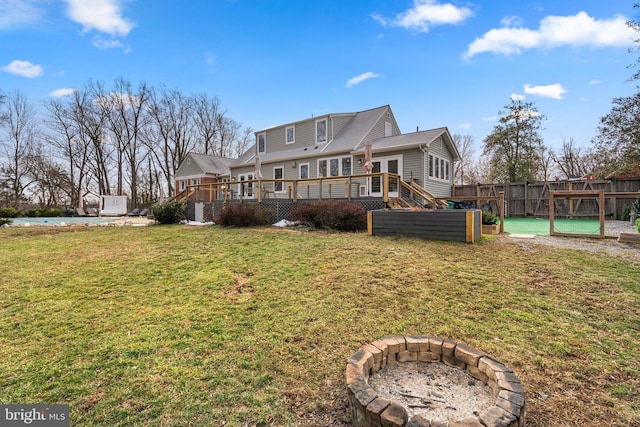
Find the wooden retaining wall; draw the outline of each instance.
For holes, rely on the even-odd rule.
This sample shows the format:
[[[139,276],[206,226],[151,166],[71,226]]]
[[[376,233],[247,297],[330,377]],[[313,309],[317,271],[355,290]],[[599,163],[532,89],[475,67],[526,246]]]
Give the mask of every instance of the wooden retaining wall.
[[[482,237],[481,224],[481,211],[477,209],[436,210],[432,211],[422,210],[381,209],[368,212],[368,233],[375,236],[393,236],[398,235],[418,237],[428,239],[467,242],[476,242]]]

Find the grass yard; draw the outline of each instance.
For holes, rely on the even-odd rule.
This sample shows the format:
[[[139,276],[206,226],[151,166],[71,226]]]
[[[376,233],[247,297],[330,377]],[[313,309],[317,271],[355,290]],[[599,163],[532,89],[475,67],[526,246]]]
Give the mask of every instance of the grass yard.
[[[640,277],[638,265],[616,258],[574,250],[514,244],[502,239],[486,239],[477,244],[437,242],[406,238],[382,238],[359,234],[333,234],[264,229],[225,229],[217,227],[157,226],[149,227],[0,229],[0,403],[69,403],[72,426],[235,426],[340,425],[347,420],[344,379],[346,359],[365,343],[390,334],[427,334],[448,338],[488,352],[513,369],[526,388],[528,426],[570,426],[581,425],[640,426]]]

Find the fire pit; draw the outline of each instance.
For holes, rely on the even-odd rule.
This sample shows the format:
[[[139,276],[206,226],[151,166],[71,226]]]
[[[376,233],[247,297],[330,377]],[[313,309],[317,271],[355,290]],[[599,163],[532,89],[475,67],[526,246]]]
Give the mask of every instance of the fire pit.
[[[511,370],[488,354],[463,344],[436,337],[418,336],[392,336],[382,338],[364,346],[347,361],[346,378],[352,424],[357,427],[380,426],[398,426],[425,427],[429,426],[506,427],[522,427],[525,423],[525,406],[523,386]]]

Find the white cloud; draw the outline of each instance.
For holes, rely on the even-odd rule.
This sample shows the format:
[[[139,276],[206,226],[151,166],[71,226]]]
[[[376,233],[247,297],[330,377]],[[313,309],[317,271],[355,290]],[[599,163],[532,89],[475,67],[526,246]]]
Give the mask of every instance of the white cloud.
[[[592,79],[589,83],[589,85],[594,85],[601,84],[602,82],[601,80],[597,79]]]
[[[360,75],[354,77],[348,80],[345,86],[346,88],[350,88],[366,80],[373,78],[381,77],[382,75],[371,72],[367,72]]]
[[[76,89],[72,88],[61,88],[53,91],[48,94],[48,96],[52,97],[56,97],[58,98],[67,96],[71,95],[76,92]]]
[[[524,92],[527,94],[537,95],[543,97],[551,98],[561,100],[559,99],[563,99],[563,94],[569,92],[560,84],[556,83],[551,85],[541,86],[533,86],[529,84],[524,84]]]
[[[515,101],[521,101],[525,99],[525,95],[519,94],[517,94],[513,93],[515,94],[511,94],[510,99],[511,99]]]
[[[399,14],[394,18],[388,18],[375,14],[370,15],[378,22],[385,26],[401,27],[422,32],[428,32],[431,25],[456,24],[461,22],[474,14],[470,9],[457,7],[450,3],[440,4],[438,0],[414,0],[413,7]]]
[[[39,0],[0,0],[0,30],[12,28],[39,23],[45,12],[38,6]]]
[[[497,116],[486,116],[481,118],[482,121],[488,122],[497,120]]]
[[[471,128],[472,126],[472,124],[470,123],[463,123],[459,125],[459,128],[462,129],[467,130]]]
[[[509,27],[520,26],[524,23],[523,22],[521,18],[517,16],[506,16],[508,17],[504,17],[501,21],[501,24],[505,27]]]
[[[618,15],[610,19],[596,19],[590,16],[585,12],[580,12],[574,16],[549,16],[540,21],[540,27],[535,30],[519,27],[507,27],[492,29],[472,42],[463,56],[469,58],[480,53],[489,52],[506,55],[521,54],[524,49],[541,48],[548,49],[563,46],[585,46],[597,48],[604,47],[625,47],[632,46],[635,32],[626,25],[626,17]]]
[[[31,63],[30,61],[14,60],[9,64],[0,68],[4,71],[16,75],[28,78],[32,78],[40,76],[43,72],[43,66]]]
[[[82,25],[84,33],[94,30],[114,36],[125,36],[130,32],[134,25],[131,21],[122,16],[122,6],[123,0],[64,0],[68,6],[67,13],[70,19]]]

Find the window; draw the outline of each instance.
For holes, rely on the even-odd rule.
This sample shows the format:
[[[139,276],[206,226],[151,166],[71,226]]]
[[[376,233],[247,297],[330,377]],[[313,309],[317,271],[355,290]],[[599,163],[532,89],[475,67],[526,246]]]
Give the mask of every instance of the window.
[[[301,164],[299,167],[299,178],[302,179],[308,179],[309,177],[309,164],[307,163],[305,164]]]
[[[389,137],[392,136],[392,124],[389,122],[385,122],[385,137]]]
[[[196,179],[192,179],[191,182],[192,185],[199,185],[200,183],[200,179],[198,178],[194,178]]]
[[[253,182],[244,183],[243,181],[249,181],[253,180],[253,174],[240,174],[239,177],[240,185],[239,183],[238,193],[243,197],[249,197],[249,198],[253,197]]]
[[[342,158],[342,175],[351,175],[352,171],[351,164],[351,158],[349,157],[344,157],[346,158]]]
[[[266,133],[261,133],[257,135],[257,139],[258,153],[265,153],[266,151]]]
[[[316,142],[317,144],[326,142],[327,140],[327,121],[328,120],[325,119],[321,120],[317,120],[316,123]]]
[[[186,180],[181,180],[180,182],[179,180],[180,186],[180,190],[183,191],[186,189]]]
[[[287,144],[291,144],[295,142],[295,128],[294,126],[290,126],[285,128],[285,143]]]
[[[351,175],[352,171],[352,157],[344,157],[342,158],[337,158],[323,159],[318,161],[318,177],[331,177],[343,175]]]
[[[280,180],[284,179],[284,167],[282,166],[277,166],[279,167],[274,167],[273,172],[274,170],[274,175],[273,175],[275,180]],[[279,193],[285,192],[284,191],[284,183],[282,182],[274,182],[274,192]]]
[[[443,159],[433,155],[429,155],[428,160],[428,176],[436,180],[450,181],[450,161],[446,159]]]

